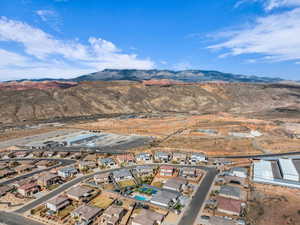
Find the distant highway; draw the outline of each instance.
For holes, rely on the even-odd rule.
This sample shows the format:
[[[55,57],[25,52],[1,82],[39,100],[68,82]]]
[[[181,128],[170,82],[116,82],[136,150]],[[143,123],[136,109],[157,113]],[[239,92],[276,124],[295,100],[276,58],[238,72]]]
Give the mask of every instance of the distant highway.
[[[219,156],[209,157],[212,158],[220,158],[237,159],[243,159],[241,158],[248,159],[260,158],[275,157],[281,157],[295,155],[300,155],[300,151],[296,151],[298,152],[279,153],[274,153],[262,154],[248,155],[244,155],[228,156]]]

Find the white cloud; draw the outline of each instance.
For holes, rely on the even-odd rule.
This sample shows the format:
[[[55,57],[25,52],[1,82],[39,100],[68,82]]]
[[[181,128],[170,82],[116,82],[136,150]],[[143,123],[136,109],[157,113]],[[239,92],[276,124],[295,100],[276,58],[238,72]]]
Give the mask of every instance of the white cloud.
[[[56,11],[52,10],[38,10],[34,12],[40,17],[42,21],[49,25],[52,29],[58,32],[60,32],[60,28],[62,24],[62,20],[58,13]]]
[[[269,0],[267,1],[266,1],[265,5],[265,9],[267,10],[271,10],[277,8],[283,7],[287,7],[300,6],[300,0]]]
[[[294,60],[300,59],[300,40],[299,36],[300,32],[300,7],[292,10],[283,12],[278,14],[271,14],[257,19],[255,23],[250,27],[249,27],[228,32],[227,37],[225,34],[225,41],[208,47],[208,48],[218,50],[225,49],[225,53],[221,56],[249,54],[259,54],[264,55],[265,60],[277,61]]]
[[[56,12],[51,10],[37,10],[36,13],[43,21],[47,21],[49,18],[50,17],[56,15]]]
[[[262,3],[263,6],[266,11],[269,11],[277,8],[286,7],[291,7],[300,6],[300,0],[238,0],[234,6],[235,8],[239,7],[244,4],[249,3],[255,3],[259,2]]]
[[[54,75],[59,72],[59,76],[63,77],[67,72],[62,71],[66,67],[66,71],[75,72],[89,71],[91,72],[108,68],[125,68],[150,69],[154,67],[154,62],[149,59],[140,59],[134,54],[125,54],[111,42],[100,38],[90,37],[87,44],[82,44],[77,40],[60,40],[45,32],[40,29],[31,26],[23,22],[12,20],[2,17],[0,20],[0,42],[11,42],[20,44],[24,49],[24,54],[15,53],[15,55],[9,55],[9,59],[18,59],[18,56],[24,60],[22,66],[26,62],[34,66],[25,66],[24,70],[28,69],[28,73],[25,71],[20,71],[12,69],[8,70],[7,64],[0,63],[0,68],[1,74],[10,74],[23,72],[17,75],[22,76],[27,73],[29,76],[45,76]],[[9,54],[6,50],[1,50],[0,55]],[[55,62],[58,58],[62,63],[58,66]],[[20,61],[12,60],[17,66],[20,65]],[[51,68],[54,64],[57,68]],[[43,71],[42,67],[47,68]]]
[[[28,62],[28,59],[25,57],[15,53],[7,51],[3,49],[0,49],[0,67],[6,66],[10,66],[18,64],[19,65],[23,65]]]

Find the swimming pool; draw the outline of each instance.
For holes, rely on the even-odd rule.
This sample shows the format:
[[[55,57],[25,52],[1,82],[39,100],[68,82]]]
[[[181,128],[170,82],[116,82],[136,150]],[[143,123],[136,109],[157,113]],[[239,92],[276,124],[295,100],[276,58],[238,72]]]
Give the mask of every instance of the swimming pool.
[[[143,196],[137,195],[136,195],[133,197],[137,200],[142,201],[149,201],[149,199]]]

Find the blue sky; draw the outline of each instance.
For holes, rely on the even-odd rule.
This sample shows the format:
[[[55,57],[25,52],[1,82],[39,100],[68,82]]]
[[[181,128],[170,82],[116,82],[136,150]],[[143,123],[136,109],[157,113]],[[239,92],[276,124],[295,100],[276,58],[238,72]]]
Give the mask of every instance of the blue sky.
[[[0,80],[49,77],[54,78],[63,77],[68,78],[109,68],[166,69],[176,70],[191,69],[217,70],[239,74],[278,77],[294,80],[300,80],[300,0],[120,0],[0,0]]]

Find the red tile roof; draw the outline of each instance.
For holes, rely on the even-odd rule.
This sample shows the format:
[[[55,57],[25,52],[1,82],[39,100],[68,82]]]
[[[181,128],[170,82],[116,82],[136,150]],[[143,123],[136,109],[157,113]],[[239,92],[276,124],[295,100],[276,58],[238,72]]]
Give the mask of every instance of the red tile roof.
[[[163,170],[173,170],[173,167],[172,166],[164,165],[165,166],[161,166],[160,169]]]
[[[34,188],[38,186],[36,183],[28,183],[26,184],[25,184],[19,187],[19,189],[28,190],[32,188]]]
[[[242,201],[218,196],[217,199],[218,205],[218,209],[224,210],[236,213],[240,213],[241,211],[241,205]]]

